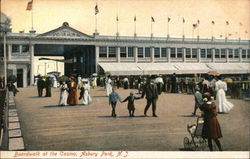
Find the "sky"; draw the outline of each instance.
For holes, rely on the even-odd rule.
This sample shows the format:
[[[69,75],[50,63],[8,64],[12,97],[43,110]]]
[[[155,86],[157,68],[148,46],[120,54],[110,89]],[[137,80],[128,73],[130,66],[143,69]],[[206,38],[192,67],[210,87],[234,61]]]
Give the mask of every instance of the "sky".
[[[136,16],[136,32],[138,36],[150,36],[151,32],[151,15],[155,21],[152,25],[152,31],[155,36],[164,37],[167,35],[168,21],[168,17],[170,17],[169,28],[169,35],[175,37],[182,37],[184,28],[185,37],[196,37],[198,34],[198,29],[200,38],[210,38],[212,35],[216,38],[224,38],[226,33],[229,38],[233,39],[241,37],[241,39],[250,39],[250,0],[34,0],[33,5],[33,13],[34,29],[39,33],[44,33],[61,26],[63,22],[68,22],[70,26],[86,34],[92,35],[95,30],[95,18],[97,18],[97,26],[98,32],[102,35],[116,35],[117,27],[116,16],[119,16],[118,26],[119,34],[122,36],[134,36],[134,16]],[[31,28],[31,11],[26,11],[27,3],[31,0],[2,0],[1,5],[1,9],[12,21],[12,32],[18,32],[23,30],[27,33]],[[96,4],[98,4],[99,12],[96,17],[94,10]],[[200,22],[197,29],[193,29],[193,24],[197,23],[198,19]],[[211,21],[215,21],[215,25],[212,25]],[[227,20],[230,25],[225,25]],[[183,28],[183,17],[185,21]]]

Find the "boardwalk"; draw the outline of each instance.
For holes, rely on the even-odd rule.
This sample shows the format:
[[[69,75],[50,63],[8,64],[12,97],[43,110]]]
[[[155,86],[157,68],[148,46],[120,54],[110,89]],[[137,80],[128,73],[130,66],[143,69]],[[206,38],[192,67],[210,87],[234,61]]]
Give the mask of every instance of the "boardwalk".
[[[126,103],[118,103],[117,108],[118,117],[114,118],[110,117],[111,113],[111,109],[105,96],[106,92],[100,87],[90,91],[93,98],[93,104],[87,106],[79,105],[75,106],[59,107],[57,105],[59,97],[59,89],[52,89],[52,98],[41,97],[37,97],[36,87],[29,87],[27,88],[22,88],[16,97],[17,109],[21,123],[21,127],[23,134],[25,146],[27,150],[115,150],[144,151],[176,151],[183,150],[183,138],[189,135],[186,129],[186,124],[191,124],[196,122],[196,117],[189,116],[193,110],[194,101],[192,95],[174,94],[162,94],[158,102],[157,110],[158,118],[151,117],[151,107],[148,113],[149,117],[143,117],[143,110],[146,103],[145,99],[138,100],[134,103],[136,104],[135,118],[129,118]],[[218,119],[221,125],[224,137],[220,140],[225,151],[247,151],[249,138],[249,103],[242,100],[229,100],[235,104],[235,108],[228,114],[219,115]],[[118,93],[124,98],[128,95],[131,90],[118,89]]]

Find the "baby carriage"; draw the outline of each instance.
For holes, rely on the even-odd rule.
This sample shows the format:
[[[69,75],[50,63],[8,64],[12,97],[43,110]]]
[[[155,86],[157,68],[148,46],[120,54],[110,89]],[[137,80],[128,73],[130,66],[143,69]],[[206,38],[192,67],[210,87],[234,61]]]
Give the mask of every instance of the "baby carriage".
[[[190,139],[187,137],[184,138],[184,148],[186,149],[190,149],[195,151],[204,150],[207,146],[207,141],[203,138],[202,137],[202,132],[204,121],[202,117],[198,117],[197,119],[197,123],[195,124],[189,125],[188,123],[187,128],[187,130],[191,136],[191,139]]]

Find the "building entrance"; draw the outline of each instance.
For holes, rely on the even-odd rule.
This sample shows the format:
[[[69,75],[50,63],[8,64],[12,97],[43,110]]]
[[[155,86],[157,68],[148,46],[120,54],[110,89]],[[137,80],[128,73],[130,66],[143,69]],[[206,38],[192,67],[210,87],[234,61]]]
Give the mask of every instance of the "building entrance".
[[[42,44],[38,44],[36,45],[35,46],[35,56],[64,56],[65,61],[64,70],[65,70],[64,74],[68,76],[78,76],[76,75],[88,76],[96,72],[96,67],[95,46],[87,45],[54,45]]]

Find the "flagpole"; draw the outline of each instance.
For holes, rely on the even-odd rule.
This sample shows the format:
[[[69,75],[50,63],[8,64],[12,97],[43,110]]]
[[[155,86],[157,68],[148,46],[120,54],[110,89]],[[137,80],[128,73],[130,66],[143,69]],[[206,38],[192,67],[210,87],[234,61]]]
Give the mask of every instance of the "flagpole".
[[[97,30],[97,14],[95,14],[95,33],[99,32]]]
[[[199,37],[199,24],[197,24],[197,35],[198,33],[197,37]]]
[[[225,30],[225,39],[227,39],[227,29],[228,21],[226,21]]]
[[[167,28],[167,37],[169,37],[169,21],[168,19]]]
[[[211,36],[213,39],[213,23],[212,21],[211,28]]]
[[[116,17],[116,25],[117,29],[116,27],[117,31],[116,35],[118,36],[119,35],[118,28],[118,20],[119,22],[118,18],[118,14]]]
[[[151,21],[151,36],[153,36],[153,31],[152,33],[153,28],[152,30],[153,25],[152,18]]]
[[[185,37],[184,32],[184,27],[185,19],[183,17],[183,39]]]
[[[240,32],[241,22],[239,25],[239,40],[241,37]]]
[[[134,36],[136,36],[136,19],[134,19]]]
[[[184,36],[184,21],[183,23],[183,38]]]
[[[31,15],[32,27],[31,29],[34,30],[33,27],[33,12],[34,4],[34,0],[32,0],[32,6]]]

